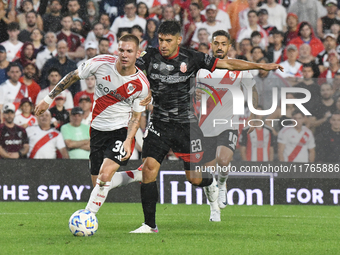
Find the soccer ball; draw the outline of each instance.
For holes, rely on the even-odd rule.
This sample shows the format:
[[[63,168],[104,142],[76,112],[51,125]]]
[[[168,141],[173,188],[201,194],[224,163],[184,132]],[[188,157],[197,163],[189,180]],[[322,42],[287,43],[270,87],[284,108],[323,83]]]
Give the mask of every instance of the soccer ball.
[[[72,214],[72,215],[69,220],[69,228],[72,234],[76,236],[91,236],[97,231],[98,227],[98,221],[96,217],[93,213],[88,210],[82,209],[83,210],[79,210]]]

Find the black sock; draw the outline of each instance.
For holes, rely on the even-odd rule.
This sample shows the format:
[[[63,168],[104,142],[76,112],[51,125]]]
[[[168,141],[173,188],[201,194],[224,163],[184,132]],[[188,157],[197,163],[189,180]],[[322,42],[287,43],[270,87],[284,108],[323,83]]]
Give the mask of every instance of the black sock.
[[[211,174],[209,177],[202,178],[202,182],[197,186],[201,187],[205,187],[211,185],[211,184],[213,181]]]
[[[158,200],[158,190],[156,181],[146,184],[142,183],[141,186],[141,198],[144,215],[145,221],[144,223],[151,227],[151,228],[155,228],[156,226],[155,220],[156,208],[156,204]]]

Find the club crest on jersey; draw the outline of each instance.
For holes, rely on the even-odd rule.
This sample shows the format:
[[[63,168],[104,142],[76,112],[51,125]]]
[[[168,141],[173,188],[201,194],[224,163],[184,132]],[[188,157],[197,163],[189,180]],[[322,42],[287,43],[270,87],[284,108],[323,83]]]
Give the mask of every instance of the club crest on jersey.
[[[200,154],[198,153],[195,155],[196,159],[199,159],[200,158]]]
[[[169,71],[170,71],[174,70],[174,66],[172,65],[166,65],[166,69]]]
[[[233,81],[236,79],[236,73],[232,71],[229,71],[229,76],[232,82]]]
[[[184,73],[187,71],[187,64],[184,62],[182,62],[180,66],[180,70],[183,74]]]
[[[160,64],[154,63],[153,66],[154,69],[158,69],[159,65]]]
[[[136,88],[136,86],[130,83],[129,83],[127,87],[127,93],[129,94],[133,93]]]
[[[51,140],[53,138],[53,134],[51,133],[48,134],[48,135]]]

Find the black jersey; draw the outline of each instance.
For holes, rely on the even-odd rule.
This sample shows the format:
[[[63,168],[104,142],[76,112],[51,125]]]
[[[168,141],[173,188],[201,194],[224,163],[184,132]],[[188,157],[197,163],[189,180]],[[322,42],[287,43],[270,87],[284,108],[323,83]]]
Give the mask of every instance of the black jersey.
[[[174,122],[183,123],[196,122],[197,120],[194,114],[194,110],[192,104],[192,96],[194,95],[195,85],[194,80],[199,69],[206,69],[212,72],[214,70],[217,63],[217,59],[206,54],[183,48],[179,48],[178,53],[174,56],[170,58],[166,58],[162,56],[158,49],[149,47],[145,51],[141,53],[141,57],[136,61],[136,65],[141,69],[146,71],[153,97],[153,119],[165,122],[176,121]]]

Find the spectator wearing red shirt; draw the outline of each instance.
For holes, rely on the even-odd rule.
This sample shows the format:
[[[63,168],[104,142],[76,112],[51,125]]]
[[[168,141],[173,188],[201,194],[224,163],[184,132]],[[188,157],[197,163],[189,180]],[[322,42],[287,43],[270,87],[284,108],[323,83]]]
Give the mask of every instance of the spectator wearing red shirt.
[[[13,103],[9,103],[4,106],[3,111],[4,123],[0,125],[0,158],[11,158],[13,159],[24,158],[28,152],[29,146],[27,135],[25,129],[19,126],[14,124],[15,111],[15,107]]]
[[[298,17],[295,13],[288,13],[287,16],[286,20],[287,24],[287,31],[284,36],[284,44],[288,44],[291,40],[298,37],[298,26],[299,22]]]
[[[322,51],[324,50],[324,47],[320,39],[319,39],[315,36],[314,31],[310,24],[307,22],[301,22],[299,26],[298,33],[298,37],[295,38],[290,41],[289,44],[293,44],[297,46],[298,50],[302,44],[306,43],[310,45],[312,50],[311,54],[315,57]],[[284,58],[287,59],[287,57]]]
[[[68,56],[72,59],[80,58],[84,58],[85,54],[84,46],[83,48],[82,46],[81,39],[80,35],[77,34],[72,32],[71,30],[73,22],[72,17],[69,15],[64,15],[61,21],[62,28],[60,32],[56,34],[57,36],[57,41],[64,40],[67,42],[68,48]]]
[[[28,94],[28,96],[31,98],[33,105],[34,103],[35,105],[37,96],[41,89],[39,85],[34,79],[37,75],[38,74],[38,70],[35,64],[31,63],[27,63],[24,67],[23,72],[24,76],[20,77],[19,82],[27,86]]]

